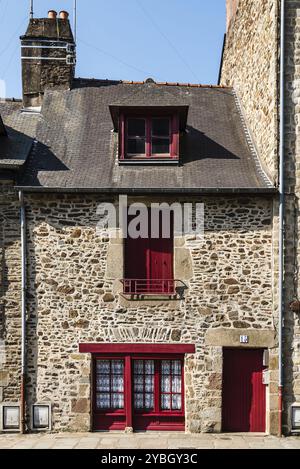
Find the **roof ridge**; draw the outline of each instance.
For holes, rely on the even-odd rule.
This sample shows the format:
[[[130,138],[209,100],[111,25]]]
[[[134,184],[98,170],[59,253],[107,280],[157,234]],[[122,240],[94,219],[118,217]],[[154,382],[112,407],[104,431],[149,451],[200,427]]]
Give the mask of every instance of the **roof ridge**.
[[[201,88],[205,88],[228,89],[232,89],[231,86],[222,85],[204,84],[190,83],[174,82],[155,82],[154,80],[153,85],[164,86],[176,86]],[[78,81],[93,81],[105,83],[114,83],[134,85],[141,85],[148,84],[147,80],[142,81],[126,80],[99,79],[95,78],[86,78],[78,77],[73,80]]]

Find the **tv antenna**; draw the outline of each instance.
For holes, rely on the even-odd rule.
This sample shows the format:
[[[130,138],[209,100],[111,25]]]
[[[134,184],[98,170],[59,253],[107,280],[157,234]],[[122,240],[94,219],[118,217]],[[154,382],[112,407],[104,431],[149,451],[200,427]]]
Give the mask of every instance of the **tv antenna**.
[[[33,19],[34,14],[33,7],[33,0],[30,0],[30,19]]]
[[[73,22],[74,40],[76,46],[77,38],[77,0],[74,0],[73,3]]]

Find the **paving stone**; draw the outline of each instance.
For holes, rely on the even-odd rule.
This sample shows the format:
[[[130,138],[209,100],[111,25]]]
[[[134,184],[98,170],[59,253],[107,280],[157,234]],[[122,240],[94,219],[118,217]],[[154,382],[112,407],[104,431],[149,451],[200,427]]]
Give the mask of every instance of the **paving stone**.
[[[104,450],[115,449],[184,449],[192,448],[199,449],[244,449],[248,448],[255,449],[300,449],[300,437],[285,438],[265,437],[249,435],[241,435],[229,436],[225,434],[192,434],[168,433],[141,433],[126,435],[123,433],[112,434],[110,433],[94,436],[90,433],[82,434],[58,434],[15,436],[0,435],[0,449],[7,449],[11,448],[18,449],[86,449],[91,449],[95,448]]]

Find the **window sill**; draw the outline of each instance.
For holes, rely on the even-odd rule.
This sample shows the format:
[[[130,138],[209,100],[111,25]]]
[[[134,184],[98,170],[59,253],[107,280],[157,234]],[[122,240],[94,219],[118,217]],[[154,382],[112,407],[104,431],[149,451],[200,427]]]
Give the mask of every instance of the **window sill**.
[[[119,159],[119,165],[123,166],[128,165],[178,165],[179,163],[179,158],[174,158],[168,157],[166,158],[162,157],[144,158],[140,158],[136,157],[138,158]]]

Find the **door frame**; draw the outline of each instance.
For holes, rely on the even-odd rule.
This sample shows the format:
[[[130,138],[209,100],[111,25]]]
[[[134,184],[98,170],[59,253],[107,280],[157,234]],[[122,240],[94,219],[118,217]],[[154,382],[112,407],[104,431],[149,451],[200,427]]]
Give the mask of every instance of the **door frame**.
[[[263,352],[269,349],[266,347],[257,347],[227,346],[223,346],[222,349],[222,397],[221,420],[221,432],[225,432],[224,431],[228,432],[227,430],[223,430],[223,402],[224,382],[224,351],[226,350],[239,351],[259,350]],[[247,433],[255,433],[268,434],[269,424],[268,419],[267,421],[268,413],[268,396],[269,398],[268,389],[268,385],[265,385],[265,430],[262,432],[250,432],[250,431]],[[264,366],[262,361],[263,372],[265,370],[263,369],[268,369],[268,366]],[[233,433],[237,433],[235,432],[233,431]]]

